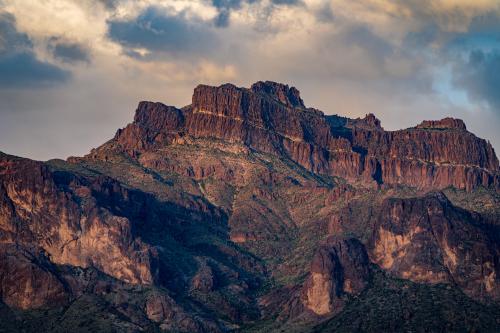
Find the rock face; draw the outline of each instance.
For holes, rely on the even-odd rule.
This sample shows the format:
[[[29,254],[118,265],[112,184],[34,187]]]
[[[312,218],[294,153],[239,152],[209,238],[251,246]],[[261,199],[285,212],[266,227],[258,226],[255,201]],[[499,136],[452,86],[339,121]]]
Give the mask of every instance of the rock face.
[[[0,283],[1,289],[0,294],[3,301],[8,305],[14,308],[29,309],[52,305],[65,303],[68,299],[68,291],[62,281],[51,271],[53,268],[49,260],[42,255],[35,257],[29,252],[13,244],[3,244],[0,248]]]
[[[493,298],[498,300],[500,296],[500,258],[498,232],[481,223],[478,216],[454,207],[442,193],[434,193],[423,198],[405,199],[388,199],[382,205],[374,223],[374,232],[370,247],[370,258],[382,268],[403,278],[418,282],[441,283],[457,284],[465,293],[477,299]]]
[[[444,188],[451,185],[461,189],[471,190],[480,186],[492,186],[498,188],[498,160],[490,144],[466,131],[462,121],[448,118],[441,121],[425,122],[413,129],[390,132],[354,127],[352,131],[353,146],[357,149],[366,152],[370,167],[379,183],[394,184],[405,184],[421,188]]]
[[[439,120],[427,120],[416,126],[416,128],[425,129],[447,129],[466,130],[466,126],[465,123],[461,120],[459,119],[449,118],[450,117]]]
[[[193,278],[191,284],[191,289],[207,293],[213,290],[215,285],[215,279],[213,271],[210,266],[204,263]]]
[[[261,82],[254,85],[249,89],[243,89],[230,85],[224,85],[217,88],[205,86],[200,86],[195,89],[191,106],[187,107],[186,118],[186,133],[194,137],[212,137],[233,142],[240,142],[252,148],[277,154],[284,154],[313,170],[320,170],[326,168],[327,158],[326,150],[322,148],[327,146],[330,135],[328,126],[321,116],[320,112],[310,109],[305,109],[298,92],[295,88],[267,82]]]
[[[289,107],[298,108],[305,108],[303,101],[300,96],[300,92],[294,87],[290,87],[286,85],[268,81],[264,82],[260,81],[251,86],[251,90],[256,93],[264,94],[271,97],[275,99],[281,103]]]
[[[330,237],[325,244],[320,247],[315,254],[310,269],[310,275],[305,283],[302,291],[303,297],[303,302],[306,308],[318,315],[327,315],[340,312],[344,302],[342,296],[346,294],[357,295],[364,289],[368,282],[369,276],[369,260],[364,246],[356,239],[338,239],[335,237]]]
[[[0,222],[2,243],[29,246],[35,245],[47,253],[53,263],[60,264],[68,264],[81,267],[95,267],[116,278],[130,283],[151,284],[155,277],[155,252],[132,235],[131,223],[126,217],[116,215],[104,207],[106,203],[101,200],[119,197],[126,198],[128,193],[117,183],[105,178],[97,178],[94,183],[82,183],[76,178],[63,179],[68,175],[51,173],[44,164],[23,159],[13,158],[3,155],[0,159],[1,172],[0,193],[3,213]]]
[[[378,119],[372,113],[361,119],[351,119],[335,116],[325,116],[322,112],[305,106],[297,89],[273,82],[258,82],[249,89],[241,88],[228,84],[217,87],[200,85],[194,91],[192,104],[181,109],[150,102],[140,102],[133,123],[117,133],[115,140],[133,156],[169,143],[183,141],[188,137],[197,138],[215,138],[228,142],[241,143],[253,149],[289,158],[315,173],[328,174],[373,185],[377,183],[387,185],[404,184],[426,189],[453,186],[470,191],[479,186],[492,186],[498,189],[500,185],[499,162],[490,144],[467,131],[462,120],[447,118],[437,121],[425,121],[414,128],[392,132],[384,131]]]
[[[180,307],[176,303],[172,298],[166,295],[152,295],[146,300],[145,311],[149,319],[159,324],[160,328],[165,331],[188,332],[220,332],[216,325],[204,325],[193,318]]]

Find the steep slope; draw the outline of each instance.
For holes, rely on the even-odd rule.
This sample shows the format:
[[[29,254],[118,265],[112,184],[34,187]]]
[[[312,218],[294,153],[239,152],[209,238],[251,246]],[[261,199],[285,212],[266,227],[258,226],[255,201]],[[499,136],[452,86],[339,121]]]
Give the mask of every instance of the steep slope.
[[[214,332],[229,331],[303,331],[355,330],[353,319],[368,307],[373,314],[382,312],[385,292],[401,307],[385,314],[384,320],[395,320],[397,326],[388,326],[375,315],[369,315],[366,322],[356,324],[361,331],[413,329],[417,318],[424,318],[422,330],[433,331],[435,326],[454,331],[477,329],[494,331],[499,328],[500,252],[500,177],[498,160],[490,144],[467,131],[463,121],[449,118],[398,131],[384,131],[378,119],[371,114],[360,120],[325,115],[320,111],[306,107],[297,89],[273,82],[258,82],[246,89],[227,84],[219,87],[197,86],[190,105],[179,108],[151,102],[140,102],[133,122],[117,132],[114,138],[84,156],[42,163],[2,154],[0,158],[0,287],[0,316],[5,319],[14,313],[28,332],[44,324],[44,331],[63,331],[67,325],[81,325],[100,312],[92,326],[94,330]],[[444,313],[435,312],[426,297],[438,297],[450,300]],[[470,315],[482,318],[481,324],[469,320]],[[464,305],[470,308],[468,315],[461,312]],[[15,319],[5,321],[15,327]]]

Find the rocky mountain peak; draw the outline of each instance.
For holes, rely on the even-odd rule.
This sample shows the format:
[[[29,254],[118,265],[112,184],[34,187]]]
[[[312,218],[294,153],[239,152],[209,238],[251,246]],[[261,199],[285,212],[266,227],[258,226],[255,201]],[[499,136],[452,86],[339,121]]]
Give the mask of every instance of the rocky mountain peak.
[[[380,120],[370,112],[365,117],[353,119],[325,115],[321,112],[305,107],[298,90],[287,85],[268,81],[260,81],[247,88],[238,87],[232,84],[217,86],[199,85],[194,89],[192,104],[180,108],[152,102],[140,102],[136,111],[134,122],[118,132],[115,139],[121,149],[135,157],[145,152],[160,149],[187,136],[192,139],[214,139],[229,143],[237,143],[259,151],[290,159],[313,172],[341,177],[354,181],[361,180],[371,186],[375,184],[384,185],[404,184],[421,188],[434,188],[441,189],[451,185],[464,189],[471,190],[480,186],[500,188],[500,177],[498,173],[498,159],[490,144],[467,131],[464,123],[461,119],[448,118],[432,121],[425,121],[415,127],[396,131],[386,131],[382,128]]]
[[[182,112],[178,109],[172,106],[167,106],[158,102],[153,102],[141,101],[138,106],[134,118],[134,123],[139,124],[149,129],[159,131],[163,129],[171,130],[176,129],[182,126],[183,119]]]
[[[381,125],[381,121],[372,113],[367,113],[364,118],[357,118],[353,120],[350,121],[351,124],[359,128],[374,129],[383,129]]]
[[[420,124],[416,126],[416,128],[425,129],[449,129],[466,130],[466,126],[463,120],[450,117],[447,117],[440,120],[425,120]]]
[[[305,106],[302,99],[301,99],[299,90],[294,87],[290,87],[286,84],[278,83],[270,81],[258,81],[252,85],[250,89],[254,92],[259,93],[264,93],[271,96],[287,106],[294,107],[305,108]]]
[[[260,100],[265,99],[269,102],[277,102],[282,106],[289,108],[300,108],[305,109],[305,106],[300,96],[300,92],[294,87],[290,87],[284,84],[268,81],[260,81],[255,83],[249,88],[241,88],[231,84],[224,84],[218,87],[214,86],[202,85],[197,86],[194,91],[191,105],[194,111],[199,111],[225,115],[233,117],[236,116],[241,117],[247,115],[250,108],[257,109],[262,108]]]

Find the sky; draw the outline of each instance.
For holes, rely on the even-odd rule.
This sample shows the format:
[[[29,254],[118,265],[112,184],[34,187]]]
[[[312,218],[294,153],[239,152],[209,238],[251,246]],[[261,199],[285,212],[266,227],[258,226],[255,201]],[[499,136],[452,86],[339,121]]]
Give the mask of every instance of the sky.
[[[297,86],[306,105],[328,113],[358,118],[372,112],[380,119],[385,130],[394,130],[413,126],[426,119],[439,119],[449,116],[463,119],[470,131],[490,142],[500,152],[500,0],[179,0],[0,0],[0,151],[40,160],[83,155],[113,137],[115,131],[132,121],[138,101],[151,100],[179,107],[190,104],[193,88],[199,84],[219,85],[227,82],[246,87],[259,80],[271,80]]]

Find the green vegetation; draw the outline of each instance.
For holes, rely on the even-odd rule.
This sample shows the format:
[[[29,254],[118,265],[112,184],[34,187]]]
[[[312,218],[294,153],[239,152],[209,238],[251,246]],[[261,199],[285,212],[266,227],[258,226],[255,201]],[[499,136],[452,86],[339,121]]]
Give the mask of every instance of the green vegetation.
[[[148,321],[135,324],[123,313],[117,310],[116,306],[108,302],[102,297],[87,294],[80,297],[65,307],[24,311],[12,310],[0,303],[0,333],[16,333],[20,332],[29,333],[38,333],[42,332],[53,333],[65,333],[69,332],[80,333],[103,332],[109,333],[116,332],[134,332],[140,329],[146,332],[159,332],[158,328]]]
[[[459,290],[448,285],[437,285],[419,284],[386,276],[382,271],[376,271],[370,288],[357,297],[350,300],[340,314],[314,328],[313,332],[497,332],[500,324],[500,306],[481,304],[469,298]]]

